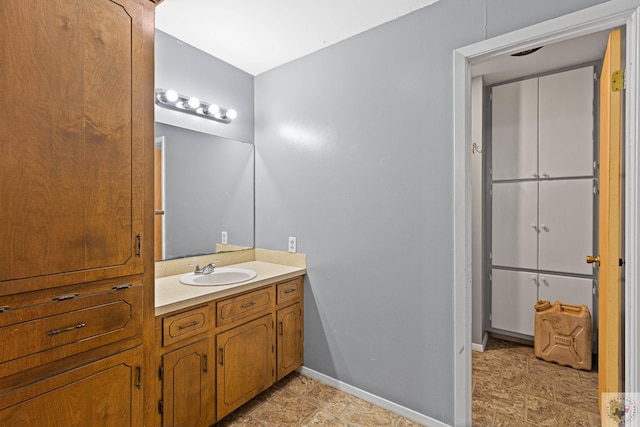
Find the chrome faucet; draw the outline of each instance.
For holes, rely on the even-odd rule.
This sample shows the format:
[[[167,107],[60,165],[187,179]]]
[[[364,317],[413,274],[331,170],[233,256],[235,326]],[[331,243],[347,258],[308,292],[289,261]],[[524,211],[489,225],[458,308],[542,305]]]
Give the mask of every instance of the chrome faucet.
[[[214,272],[215,267],[215,263],[216,263],[220,260],[215,260],[213,261],[207,265],[201,268],[198,264],[189,264],[189,266],[195,267],[194,274],[210,274]]]

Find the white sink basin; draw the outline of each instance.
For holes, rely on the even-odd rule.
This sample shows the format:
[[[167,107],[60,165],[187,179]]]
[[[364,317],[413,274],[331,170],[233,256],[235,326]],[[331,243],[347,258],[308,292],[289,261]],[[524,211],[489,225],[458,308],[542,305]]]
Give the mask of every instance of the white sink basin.
[[[215,268],[214,272],[210,274],[201,274],[189,273],[180,277],[180,282],[187,285],[202,286],[217,286],[234,284],[250,280],[256,277],[257,273],[253,270],[238,268],[230,268],[221,267]]]

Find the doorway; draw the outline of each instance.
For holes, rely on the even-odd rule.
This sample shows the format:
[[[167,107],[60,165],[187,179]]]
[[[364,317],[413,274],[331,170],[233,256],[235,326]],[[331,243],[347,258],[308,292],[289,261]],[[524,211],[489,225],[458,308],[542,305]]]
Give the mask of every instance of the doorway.
[[[471,425],[471,263],[471,223],[470,160],[472,145],[470,135],[470,79],[472,66],[486,62],[501,55],[514,53],[541,45],[549,45],[621,26],[626,30],[626,60],[627,84],[625,96],[625,185],[624,204],[626,237],[625,244],[626,261],[624,266],[625,282],[625,320],[625,383],[627,391],[637,390],[638,332],[636,327],[629,327],[636,324],[638,296],[636,285],[638,274],[638,222],[637,214],[639,210],[638,183],[638,137],[637,133],[639,104],[638,93],[638,74],[634,66],[640,57],[638,50],[640,39],[638,28],[639,1],[615,0],[540,24],[456,50],[454,54],[454,202],[456,215],[454,221],[455,248],[454,265],[455,272],[454,293],[455,344],[456,360],[454,365],[455,377],[455,425]]]

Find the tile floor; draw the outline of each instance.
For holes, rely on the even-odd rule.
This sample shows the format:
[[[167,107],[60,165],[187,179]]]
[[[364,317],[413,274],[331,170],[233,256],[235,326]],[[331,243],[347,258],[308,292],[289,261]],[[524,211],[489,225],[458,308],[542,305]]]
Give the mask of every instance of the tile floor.
[[[294,372],[216,424],[215,427],[283,427],[290,426],[359,427],[387,426],[392,427],[417,427],[422,425],[410,420],[298,373]]]
[[[497,339],[491,338],[484,353],[472,352],[472,377],[473,397],[472,414],[474,427],[531,427],[535,426],[580,427],[599,427],[597,391],[597,371],[586,372],[539,360],[534,355],[532,347]],[[376,426],[405,427],[422,426],[417,423],[298,373],[294,372],[215,425],[217,427],[283,427],[287,426],[358,427],[372,427]]]
[[[484,352],[472,352],[472,379],[473,395],[472,416],[474,427],[513,426],[522,427],[547,426],[570,427],[574,426],[599,427],[600,423],[598,407],[598,376],[596,371],[587,372],[543,361],[536,358],[532,347],[491,338]]]

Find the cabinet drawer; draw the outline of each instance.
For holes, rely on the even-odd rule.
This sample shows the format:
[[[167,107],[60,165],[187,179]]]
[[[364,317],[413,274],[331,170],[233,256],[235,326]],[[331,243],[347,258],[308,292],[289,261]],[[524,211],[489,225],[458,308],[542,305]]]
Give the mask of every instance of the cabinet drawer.
[[[266,288],[228,299],[222,300],[216,303],[216,326],[228,325],[240,320],[250,320],[251,316],[263,313],[265,311],[273,309],[275,300],[275,295],[274,286]]]
[[[0,312],[0,342],[4,343],[0,348],[0,364],[26,356],[55,350],[82,343],[82,351],[97,347],[142,333],[142,303],[143,285],[137,284],[121,288],[117,286],[110,290],[88,295],[64,294],[47,302]]]
[[[302,295],[302,278],[298,278],[277,284],[277,303],[278,305],[288,301],[293,300],[299,299]]]
[[[209,313],[207,305],[198,307],[185,312],[169,316],[163,318],[163,346],[167,346],[173,343],[208,330],[209,324]]]

